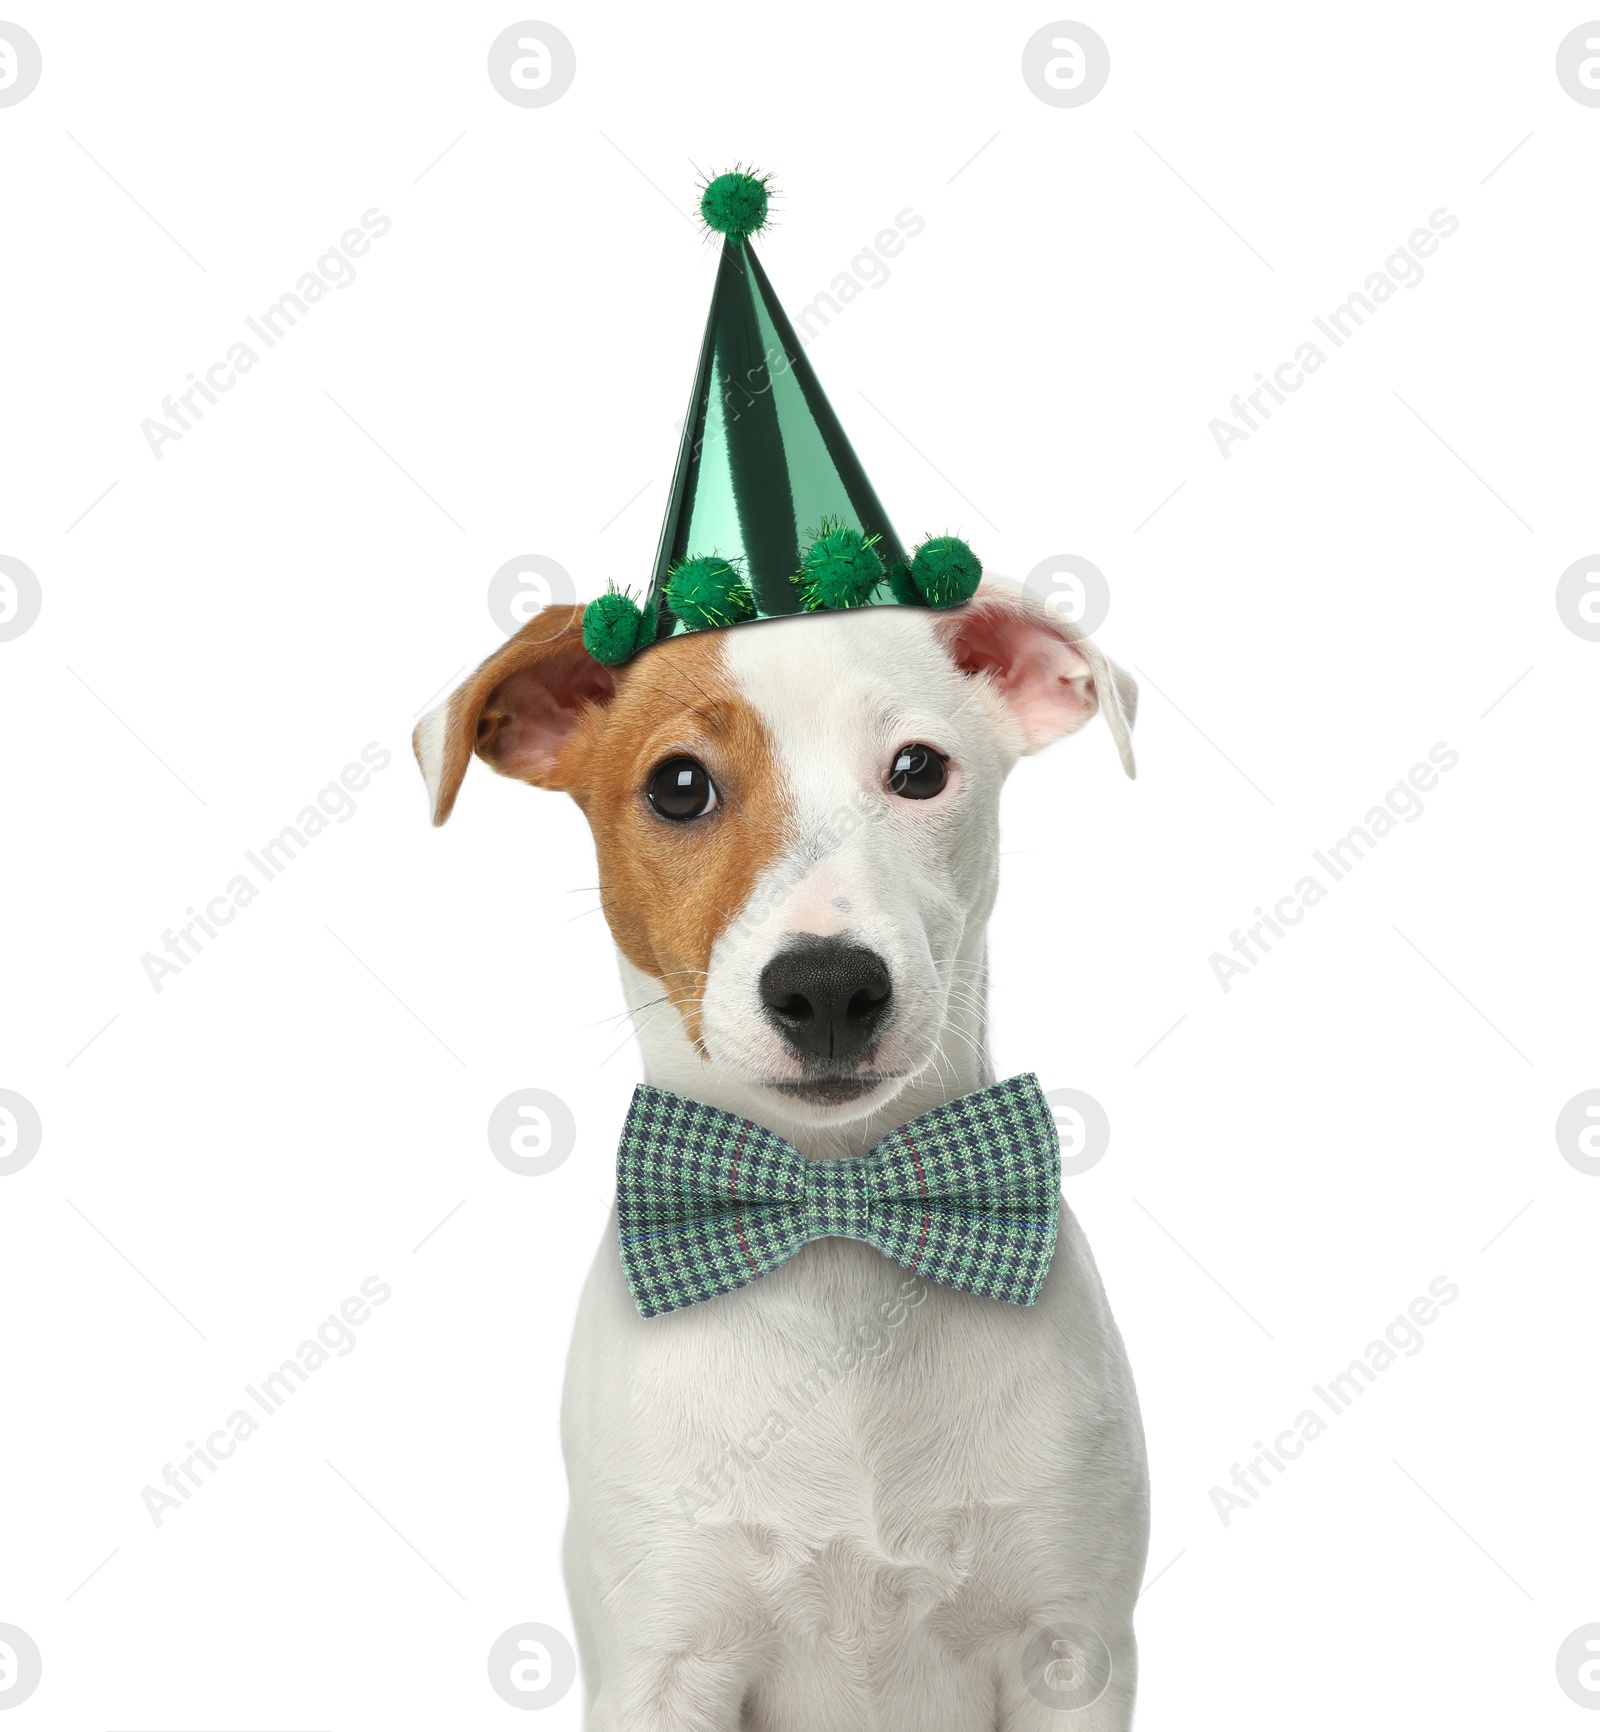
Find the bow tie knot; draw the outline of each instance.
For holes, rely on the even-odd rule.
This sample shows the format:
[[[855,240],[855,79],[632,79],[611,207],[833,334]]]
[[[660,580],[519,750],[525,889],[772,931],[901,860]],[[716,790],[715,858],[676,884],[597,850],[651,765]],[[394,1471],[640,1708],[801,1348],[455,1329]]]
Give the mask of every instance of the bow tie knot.
[[[912,1272],[967,1292],[1022,1305],[1034,1304],[1054,1254],[1059,1212],[1059,1132],[1035,1077],[1027,1075],[1000,1082],[941,1106],[893,1130],[866,1157],[812,1162],[776,1133],[719,1109],[643,1084],[635,1092],[618,1150],[618,1232],[623,1269],[641,1316],[650,1317],[725,1294],[778,1268],[816,1238],[843,1237],[867,1243]]]
[[[805,1177],[807,1239],[835,1236],[864,1239],[870,1226],[871,1198],[866,1160],[857,1159],[810,1162]]]

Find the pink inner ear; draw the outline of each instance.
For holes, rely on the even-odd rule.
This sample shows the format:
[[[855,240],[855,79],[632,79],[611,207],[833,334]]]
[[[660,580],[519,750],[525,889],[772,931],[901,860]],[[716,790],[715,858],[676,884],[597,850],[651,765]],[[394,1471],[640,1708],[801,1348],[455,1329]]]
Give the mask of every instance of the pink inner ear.
[[[540,666],[517,671],[499,684],[489,697],[478,725],[480,754],[500,773],[514,777],[533,778],[550,774],[584,707],[607,700],[616,688],[616,677],[610,669],[593,661],[579,646],[574,654],[555,657]]]
[[[963,672],[990,674],[1022,728],[1029,750],[1035,750],[1078,729],[1095,714],[1098,704],[1088,660],[1046,620],[1007,600],[988,600],[981,594],[952,618],[948,650]]]

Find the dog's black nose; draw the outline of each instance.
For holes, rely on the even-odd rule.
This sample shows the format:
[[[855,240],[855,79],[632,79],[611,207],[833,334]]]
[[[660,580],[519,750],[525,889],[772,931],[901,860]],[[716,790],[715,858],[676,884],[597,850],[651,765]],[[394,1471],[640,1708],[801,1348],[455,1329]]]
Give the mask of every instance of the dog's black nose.
[[[802,1057],[834,1063],[854,1062],[870,1051],[891,1003],[892,985],[887,965],[875,952],[843,939],[802,936],[773,958],[760,975],[759,990],[766,1016],[791,1050]]]

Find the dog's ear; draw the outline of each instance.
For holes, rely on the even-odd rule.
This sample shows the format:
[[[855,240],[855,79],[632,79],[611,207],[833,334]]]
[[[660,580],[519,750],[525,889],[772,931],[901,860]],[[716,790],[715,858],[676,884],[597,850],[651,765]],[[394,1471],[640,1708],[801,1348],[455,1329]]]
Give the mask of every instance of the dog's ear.
[[[500,650],[486,660],[446,701],[423,718],[413,733],[414,750],[427,787],[435,826],[449,818],[473,751],[498,772],[546,788],[561,789],[570,785],[562,767],[562,754],[587,709],[611,700],[620,676],[592,659],[582,643],[582,606],[554,603],[529,620]]]
[[[1102,708],[1113,733],[1124,770],[1131,779],[1136,773],[1130,734],[1138,701],[1135,681],[1106,658],[1093,643],[1051,607],[1010,582],[986,577],[971,601],[940,618],[939,630],[948,652],[963,671],[973,677],[987,676],[1022,730],[1025,751],[1031,753],[1076,730]]]

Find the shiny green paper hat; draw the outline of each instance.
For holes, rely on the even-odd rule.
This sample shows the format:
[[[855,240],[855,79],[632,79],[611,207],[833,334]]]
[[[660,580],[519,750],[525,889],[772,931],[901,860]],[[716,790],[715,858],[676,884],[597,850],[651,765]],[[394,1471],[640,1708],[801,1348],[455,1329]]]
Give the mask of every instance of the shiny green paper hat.
[[[662,637],[806,612],[886,605],[953,607],[971,598],[981,578],[981,563],[964,542],[952,536],[930,537],[908,556],[806,358],[803,348],[749,242],[767,221],[769,177],[733,171],[706,185],[699,207],[707,228],[723,237],[717,278],[650,586],[642,603],[615,587],[585,607],[582,640],[596,661],[615,666]]]

